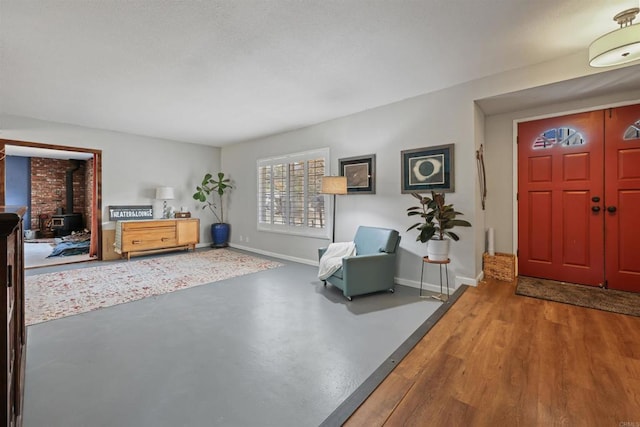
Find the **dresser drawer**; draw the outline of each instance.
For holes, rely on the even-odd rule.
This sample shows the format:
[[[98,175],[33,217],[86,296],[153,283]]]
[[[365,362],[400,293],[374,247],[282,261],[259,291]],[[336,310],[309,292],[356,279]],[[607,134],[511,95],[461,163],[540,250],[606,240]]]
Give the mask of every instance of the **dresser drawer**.
[[[125,252],[147,250],[175,246],[177,242],[176,230],[174,226],[168,227],[158,227],[148,228],[132,231],[127,231],[122,238],[122,251]]]
[[[152,230],[158,228],[162,228],[175,227],[175,220],[159,220],[155,221],[130,221],[122,222],[122,230],[127,232],[131,231],[144,230]]]

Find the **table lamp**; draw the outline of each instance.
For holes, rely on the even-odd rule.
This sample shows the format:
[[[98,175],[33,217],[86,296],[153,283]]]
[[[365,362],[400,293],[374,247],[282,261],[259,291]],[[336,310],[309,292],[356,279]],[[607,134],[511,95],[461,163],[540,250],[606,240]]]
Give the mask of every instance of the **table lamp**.
[[[167,200],[173,200],[175,196],[174,195],[174,191],[173,187],[156,187],[156,194],[155,198],[159,200],[163,200],[163,218],[168,218],[167,205]]]

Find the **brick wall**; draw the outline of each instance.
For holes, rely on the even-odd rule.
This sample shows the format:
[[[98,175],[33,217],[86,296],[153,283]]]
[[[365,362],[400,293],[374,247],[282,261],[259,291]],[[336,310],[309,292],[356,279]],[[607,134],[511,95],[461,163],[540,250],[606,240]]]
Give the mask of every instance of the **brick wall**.
[[[93,159],[90,159],[85,162],[85,216],[85,228],[90,230],[91,228],[92,213],[93,195],[92,189],[94,177],[93,163]]]
[[[86,213],[86,162],[75,162],[68,160],[41,158],[31,158],[31,195],[32,229],[39,228],[39,214],[46,214],[50,216],[56,214],[58,208],[62,208],[64,213]],[[73,207],[66,207],[66,171],[75,168],[78,164],[80,168],[73,173],[73,188],[74,194]]]

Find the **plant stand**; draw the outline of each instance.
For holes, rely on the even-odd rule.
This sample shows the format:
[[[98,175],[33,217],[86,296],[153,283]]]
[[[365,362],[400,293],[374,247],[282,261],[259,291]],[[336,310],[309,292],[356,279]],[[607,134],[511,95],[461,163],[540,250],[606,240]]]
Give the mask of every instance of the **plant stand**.
[[[445,302],[447,302],[450,296],[449,291],[448,264],[450,263],[450,259],[439,261],[430,260],[428,256],[424,256],[423,260],[421,272],[420,291],[420,297],[424,297],[436,299]],[[436,264],[439,266],[440,282],[440,292],[438,295],[424,296],[422,294],[423,281],[424,267],[425,263],[432,264]],[[442,271],[444,265],[446,280],[446,291],[447,289],[446,299],[443,293],[443,276]]]

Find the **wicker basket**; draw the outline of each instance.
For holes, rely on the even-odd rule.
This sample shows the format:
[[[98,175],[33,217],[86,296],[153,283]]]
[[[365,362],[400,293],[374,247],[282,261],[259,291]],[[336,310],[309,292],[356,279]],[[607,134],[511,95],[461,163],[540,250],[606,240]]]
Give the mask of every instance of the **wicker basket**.
[[[493,257],[487,253],[483,253],[484,274],[485,278],[492,278],[504,281],[513,281],[515,278],[515,255],[504,253],[497,253],[497,251]]]

